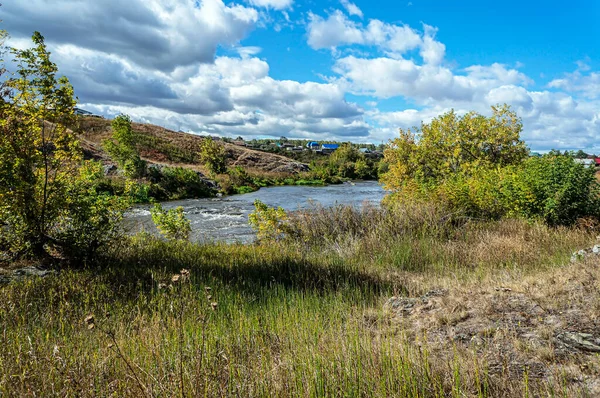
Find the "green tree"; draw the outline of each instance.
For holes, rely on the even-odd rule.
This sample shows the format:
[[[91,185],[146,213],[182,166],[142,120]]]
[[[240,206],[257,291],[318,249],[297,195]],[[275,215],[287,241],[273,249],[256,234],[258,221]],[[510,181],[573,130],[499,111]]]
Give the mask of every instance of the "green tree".
[[[214,140],[209,138],[202,139],[200,150],[200,154],[201,160],[212,174],[221,174],[226,172],[226,160],[225,151],[222,145],[221,145]]]
[[[471,111],[460,118],[453,110],[434,119],[429,123],[422,123],[421,128],[404,130],[400,128],[400,137],[392,140],[384,153],[384,161],[389,164],[389,171],[383,175],[382,180],[387,188],[395,191],[403,189],[407,185],[428,185],[435,184],[458,173],[468,174],[481,169],[517,164],[527,157],[528,150],[520,137],[522,126],[521,121],[508,105],[492,106],[492,115],[487,117]]]
[[[136,147],[135,137],[131,125],[131,119],[126,115],[119,115],[112,121],[111,126],[113,131],[112,138],[103,142],[103,146],[113,160],[117,162],[118,166],[124,171],[125,175],[131,178],[139,178],[145,175],[146,169],[146,162],[142,160]]]
[[[11,91],[5,92],[0,108],[0,127],[2,131],[0,138],[0,211],[9,231],[14,235],[13,243],[19,242],[22,249],[29,249],[38,256],[44,253],[44,246],[51,238],[51,229],[61,210],[65,205],[67,186],[81,159],[81,152],[73,132],[67,128],[74,120],[74,106],[73,89],[66,77],[56,78],[57,68],[51,61],[42,36],[39,32],[35,32],[32,38],[35,47],[27,50],[10,49],[18,68],[16,74],[9,77],[5,84]]]
[[[97,218],[101,214],[118,217],[121,210],[113,207],[109,202],[101,203],[92,192],[94,177],[79,170],[82,164],[82,152],[75,134],[68,128],[75,121],[74,110],[76,102],[71,85],[66,77],[57,77],[57,67],[50,59],[43,37],[39,32],[34,32],[32,39],[35,47],[25,50],[11,49],[16,67],[16,73],[7,77],[0,104],[0,230],[0,249],[15,256],[26,255],[48,258],[49,248],[68,250],[77,247],[79,253],[94,251],[90,246],[99,246],[102,242],[82,236],[103,222]],[[92,194],[92,200],[86,200]]]
[[[588,156],[589,155],[582,150],[579,150],[573,154],[573,157],[579,159],[586,159]]]

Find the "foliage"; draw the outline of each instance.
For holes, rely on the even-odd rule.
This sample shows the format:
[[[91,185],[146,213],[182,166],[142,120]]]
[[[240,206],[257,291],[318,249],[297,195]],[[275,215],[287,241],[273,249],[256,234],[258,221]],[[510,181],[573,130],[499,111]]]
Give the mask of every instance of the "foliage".
[[[529,159],[509,176],[506,191],[504,195],[507,201],[506,205],[510,208],[509,215],[517,215],[530,218],[539,217],[546,221],[549,225],[571,225],[580,217],[600,217],[600,186],[596,179],[594,169],[575,162],[570,156],[561,156],[547,155],[542,157]]]
[[[36,255],[46,254],[45,245],[56,240],[52,233],[60,219],[64,217],[64,210],[67,206],[69,186],[82,158],[78,142],[72,131],[67,128],[74,120],[74,107],[73,88],[66,77],[56,78],[57,68],[51,61],[42,35],[36,31],[32,38],[35,48],[23,50],[11,49],[17,66],[17,73],[6,80],[5,84],[11,90],[2,92],[0,104],[0,201],[0,216],[5,234],[10,235],[10,250],[23,254],[27,252]]]
[[[437,183],[458,173],[468,175],[478,170],[520,163],[528,154],[527,148],[519,136],[522,129],[522,123],[515,113],[506,105],[492,107],[492,116],[486,117],[471,111],[460,118],[453,110],[434,119],[429,123],[422,123],[421,128],[413,130],[400,130],[400,137],[393,140],[384,152],[385,160],[389,165],[389,171],[381,177],[387,189],[398,191],[406,184],[428,185]]]
[[[226,172],[226,161],[225,152],[223,146],[214,140],[206,138],[201,142],[200,156],[201,160],[205,165],[210,172],[214,174],[220,174]]]
[[[442,203],[453,210],[467,216],[485,219],[498,219],[504,217],[520,217],[530,219],[541,219],[549,225],[570,225],[576,222],[578,218],[587,217],[599,218],[600,214],[600,187],[595,177],[595,170],[575,162],[573,158],[567,155],[549,154],[541,157],[532,157],[525,160],[520,164],[502,167],[474,170],[471,174],[457,173],[435,185],[406,184],[403,190],[398,191],[386,199],[386,203],[419,201]]]
[[[393,190],[393,194],[386,199],[386,203],[420,201],[424,202],[435,201],[467,216],[488,219],[497,219],[503,217],[519,217],[544,220],[548,225],[571,225],[580,217],[600,217],[600,190],[593,170],[575,162],[571,155],[554,152],[544,156],[526,158],[527,151],[519,137],[521,126],[520,120],[507,106],[493,107],[493,114],[489,119],[471,112],[460,119],[452,111],[433,120],[431,124],[423,124],[419,138],[410,131],[400,131],[400,138],[394,140],[385,155],[389,170],[382,178],[387,188]]]
[[[161,204],[156,203],[151,210],[152,219],[161,234],[170,240],[188,240],[191,232],[191,223],[185,216],[183,207],[179,206],[179,207],[167,210],[164,209]]]
[[[190,169],[179,167],[157,167],[153,166],[148,168],[149,179],[153,185],[151,188],[150,196],[159,200],[174,200],[188,198],[208,197],[214,194],[212,190],[196,171]]]
[[[60,252],[63,258],[79,261],[90,261],[99,248],[120,235],[119,222],[130,201],[117,197],[109,196],[105,189],[102,164],[82,161],[82,152],[75,134],[68,127],[75,121],[73,89],[66,77],[57,78],[57,67],[50,59],[43,37],[39,32],[34,32],[32,39],[35,46],[27,50],[11,49],[17,67],[15,74],[6,79],[5,84],[9,90],[3,90],[0,105],[0,225],[1,230],[0,249],[13,257],[31,256],[41,258],[49,258],[51,252]]]
[[[257,233],[258,240],[278,240],[282,238],[286,230],[286,222],[288,217],[284,209],[280,207],[274,208],[268,206],[264,203],[257,199],[254,201],[255,211],[249,215],[249,222],[251,226]]]
[[[127,196],[117,196],[102,192],[103,169],[101,162],[86,161],[79,170],[79,174],[68,187],[66,206],[58,222],[55,227],[54,236],[65,256],[75,260],[87,262],[94,261],[98,249],[119,238],[123,233],[121,226],[124,212],[132,204]]]
[[[135,136],[132,130],[131,123],[131,119],[126,115],[119,115],[112,121],[111,126],[113,131],[112,140],[105,140],[103,146],[113,160],[115,160],[120,168],[124,171],[125,175],[131,178],[139,178],[145,175],[146,167],[146,162],[142,160],[136,147],[136,143]]]

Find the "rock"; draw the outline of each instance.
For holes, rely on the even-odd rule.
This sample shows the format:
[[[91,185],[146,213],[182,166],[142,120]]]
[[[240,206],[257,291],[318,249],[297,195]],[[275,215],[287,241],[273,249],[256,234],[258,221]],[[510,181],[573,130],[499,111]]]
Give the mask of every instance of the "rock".
[[[582,351],[593,352],[600,352],[600,338],[596,338],[591,334],[587,333],[567,332],[563,332],[557,336],[557,340],[563,343],[572,348],[577,349]]]
[[[600,244],[597,244],[593,246],[592,251],[592,252],[596,254],[600,254]]]
[[[419,299],[414,298],[400,297],[394,296],[388,299],[384,305],[384,309],[391,311],[399,315],[409,314],[413,309],[415,305],[419,302]]]
[[[103,166],[104,175],[113,175],[117,173],[117,166],[113,164],[107,164]]]
[[[33,266],[27,266],[27,267],[16,269],[11,272],[5,273],[0,274],[0,283],[8,283],[14,280],[18,280],[29,277],[36,276],[41,277],[45,277],[56,272],[52,270],[48,270]]]

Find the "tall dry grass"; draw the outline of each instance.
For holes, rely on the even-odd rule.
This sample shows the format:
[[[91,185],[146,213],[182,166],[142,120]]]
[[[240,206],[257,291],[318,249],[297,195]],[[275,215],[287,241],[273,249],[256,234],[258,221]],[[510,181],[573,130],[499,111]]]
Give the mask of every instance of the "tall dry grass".
[[[494,375],[485,359],[448,345],[442,355],[425,344],[419,344],[383,310],[383,305],[391,295],[418,296],[433,288],[476,285],[486,289],[495,280],[518,280],[522,276],[545,272],[567,262],[573,249],[591,245],[594,235],[581,229],[552,229],[539,224],[513,220],[490,223],[473,222],[431,207],[389,210],[367,207],[361,210],[338,207],[294,214],[291,221],[292,239],[252,245],[169,243],[143,234],[123,241],[99,258],[99,269],[65,270],[55,276],[13,282],[0,288],[0,396],[310,396],[429,397],[448,396],[574,396],[584,390],[567,379],[529,381],[528,375]],[[171,279],[184,268],[191,272],[184,282]],[[85,318],[94,314],[93,329]]]

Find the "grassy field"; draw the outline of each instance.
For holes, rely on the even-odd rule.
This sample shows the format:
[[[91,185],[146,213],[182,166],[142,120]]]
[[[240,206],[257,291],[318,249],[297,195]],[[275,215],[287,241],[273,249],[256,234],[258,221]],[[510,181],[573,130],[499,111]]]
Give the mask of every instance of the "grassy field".
[[[0,287],[0,396],[127,396],[144,397],[201,396],[420,397],[457,396],[593,396],[599,385],[600,362],[596,354],[562,343],[565,332],[593,332],[600,305],[598,294],[598,265],[589,260],[569,265],[572,251],[594,245],[595,235],[585,229],[552,229],[540,224],[516,220],[481,222],[463,220],[435,209],[406,209],[389,212],[369,208],[356,212],[343,207],[295,215],[290,240],[251,245],[171,243],[143,235],[124,240],[106,252],[95,267],[63,270],[52,276],[15,281]]]

